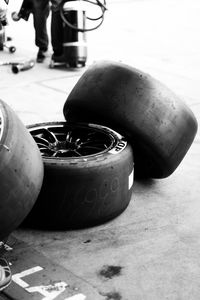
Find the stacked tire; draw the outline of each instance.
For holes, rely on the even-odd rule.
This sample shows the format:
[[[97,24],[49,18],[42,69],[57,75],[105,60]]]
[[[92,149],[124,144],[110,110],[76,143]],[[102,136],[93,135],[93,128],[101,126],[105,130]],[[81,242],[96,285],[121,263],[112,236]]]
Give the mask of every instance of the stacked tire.
[[[19,226],[31,210],[36,201],[41,188],[43,177],[43,164],[40,152],[34,140],[30,134],[12,109],[4,102],[0,100],[0,179],[0,241],[4,240],[9,234]]]
[[[0,173],[1,177],[0,188],[1,197],[0,202],[0,241],[2,241],[21,224],[36,228],[61,229],[86,227],[101,224],[121,214],[129,204],[132,195],[134,171],[132,148],[125,138],[113,130],[101,125],[63,122],[52,122],[32,125],[26,128],[19,119],[13,110],[4,102],[0,100]]]
[[[188,106],[163,84],[147,74],[124,64],[108,61],[100,61],[88,68],[71,91],[64,105],[63,112],[68,125],[52,123],[33,125],[29,129],[39,147],[43,157],[45,174],[43,186],[37,202],[26,221],[29,225],[58,228],[77,228],[99,224],[109,220],[118,215],[127,207],[130,201],[133,187],[134,173],[139,177],[164,178],[172,174],[182,160],[191,145],[197,130],[197,121]],[[106,142],[106,136],[96,136],[97,132],[89,134],[88,130],[100,130],[102,134],[108,133],[117,139],[114,143]],[[92,153],[88,153],[88,145],[97,149]],[[45,128],[51,133],[54,137],[45,132]],[[63,148],[58,146],[67,141]],[[59,126],[68,127],[65,129],[58,129]],[[87,134],[82,131],[84,126]],[[70,152],[66,155],[65,148]],[[82,151],[78,145],[83,145]],[[61,136],[64,131],[66,136]],[[93,134],[97,139],[92,139]],[[78,153],[72,153],[75,149]],[[45,213],[45,222],[43,217]]]
[[[159,81],[145,73],[124,64],[110,61],[100,61],[88,68],[71,91],[64,105],[63,110],[66,122],[51,122],[32,125],[26,129],[12,110],[1,100],[0,105],[0,173],[1,177],[0,190],[1,195],[0,206],[0,240],[4,238],[21,223],[26,226],[37,228],[56,229],[66,229],[81,228],[100,224],[120,215],[126,208],[130,202],[133,190],[134,174],[139,177],[164,178],[172,174],[181,162],[191,145],[197,132],[197,121],[190,108],[169,89]]]
[[[197,122],[195,117],[191,110],[182,100],[163,84],[149,75],[139,70],[121,63],[108,61],[101,61],[92,65],[83,75],[79,80],[69,95],[64,107],[64,115],[67,121],[95,122],[111,128],[117,131],[126,137],[130,142],[134,150],[135,164],[135,175],[156,178],[164,178],[172,174],[181,162],[187,152],[193,141],[197,131]]]

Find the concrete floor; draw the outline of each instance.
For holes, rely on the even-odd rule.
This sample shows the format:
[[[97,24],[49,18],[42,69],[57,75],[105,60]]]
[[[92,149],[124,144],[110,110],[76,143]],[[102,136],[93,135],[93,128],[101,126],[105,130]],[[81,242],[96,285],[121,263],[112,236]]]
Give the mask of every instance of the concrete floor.
[[[135,181],[133,195],[130,204],[124,213],[112,221],[90,229],[60,232],[45,232],[34,230],[17,229],[13,234],[18,238],[26,242],[88,284],[105,300],[113,299],[117,300],[144,299],[196,300],[200,298],[200,206],[199,202],[200,188],[200,137],[198,132],[194,142],[181,164],[171,176],[165,179],[139,182]],[[199,20],[200,10],[200,0],[164,0],[133,0],[125,1],[113,0],[108,2],[108,8],[103,25],[94,32],[88,33],[88,66],[95,60],[105,59],[121,61],[147,72],[164,83],[182,98],[193,111],[198,121],[200,120],[200,86],[199,82],[200,74],[200,24]],[[13,74],[9,66],[0,67],[0,98],[7,102],[17,113],[25,125],[37,122],[63,120],[62,109],[68,94],[85,69],[75,71],[52,69],[48,69],[49,59],[43,64],[38,64],[31,70],[17,74]],[[37,50],[34,44],[34,34],[31,19],[27,24],[24,20],[18,23],[11,22],[6,32],[13,36],[17,50],[16,54],[10,54],[5,51],[0,56],[2,61],[24,57],[30,58],[35,57]],[[106,276],[104,270],[110,270],[114,267],[117,272],[111,272],[111,276]]]

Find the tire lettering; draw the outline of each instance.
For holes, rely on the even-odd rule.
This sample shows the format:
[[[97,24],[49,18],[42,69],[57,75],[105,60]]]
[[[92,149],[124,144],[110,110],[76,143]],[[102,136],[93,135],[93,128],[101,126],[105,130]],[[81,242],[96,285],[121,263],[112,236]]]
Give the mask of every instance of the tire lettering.
[[[134,176],[134,172],[133,169],[129,176],[128,185],[128,189],[130,190],[133,185]]]
[[[85,197],[84,202],[90,204],[92,204],[96,202],[97,196],[97,190],[95,189],[91,189],[93,190],[88,190],[88,191]]]
[[[106,199],[109,193],[109,183],[108,181],[104,181],[100,187],[99,190],[99,197],[104,200],[105,199]]]
[[[119,153],[126,147],[127,143],[126,141],[119,141],[115,147],[109,151],[109,153],[114,154]]]
[[[120,178],[117,177],[113,178],[113,179],[111,183],[111,192],[116,192],[119,187],[119,179]]]

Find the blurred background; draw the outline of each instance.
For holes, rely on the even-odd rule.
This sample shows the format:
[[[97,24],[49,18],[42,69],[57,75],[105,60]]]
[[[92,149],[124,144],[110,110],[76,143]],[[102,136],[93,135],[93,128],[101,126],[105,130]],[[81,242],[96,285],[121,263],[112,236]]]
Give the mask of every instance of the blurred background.
[[[96,60],[104,59],[122,61],[149,73],[165,83],[187,101],[190,105],[194,105],[200,94],[200,87],[198,83],[200,76],[200,24],[199,20],[200,10],[200,2],[197,0],[140,0],[108,0],[107,5],[108,10],[105,13],[105,18],[103,24],[96,30],[87,33],[88,54],[87,61],[87,66]],[[3,98],[6,87],[12,88],[18,84],[22,85],[28,82],[36,82],[40,80],[41,84],[50,78],[54,77],[55,83],[51,82],[50,86],[54,85],[55,89],[63,92],[63,84],[62,79],[64,75],[69,78],[65,88],[64,93],[68,93],[68,89],[72,87],[76,81],[76,77],[84,70],[78,70],[76,73],[68,70],[49,70],[49,61],[48,59],[41,65],[37,64],[35,68],[22,74],[15,76],[11,73],[9,67],[0,67],[0,75],[1,77],[0,86]],[[8,14],[9,26],[6,27],[6,33],[13,38],[12,44],[16,45],[17,51],[13,54],[9,54],[6,50],[0,52],[1,61],[8,61],[13,59],[30,58],[35,58],[38,50],[34,42],[34,32],[32,14],[27,22],[22,19],[15,23],[11,18],[12,11],[19,11],[22,2],[18,0],[10,0],[8,8]],[[49,58],[50,58],[52,50],[50,45],[49,52]],[[48,30],[50,30],[50,16],[48,22]],[[60,84],[56,82],[56,78],[60,78]]]

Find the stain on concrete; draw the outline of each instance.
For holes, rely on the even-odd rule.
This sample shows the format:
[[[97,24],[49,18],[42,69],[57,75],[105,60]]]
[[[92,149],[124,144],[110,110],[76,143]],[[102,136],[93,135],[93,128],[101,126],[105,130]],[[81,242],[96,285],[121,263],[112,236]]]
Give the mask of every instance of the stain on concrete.
[[[105,300],[122,300],[122,296],[117,292],[111,292],[107,293],[101,293],[101,295],[105,297]]]
[[[83,242],[85,243],[90,243],[92,241],[89,239],[85,241]]]
[[[122,267],[120,266],[105,265],[99,272],[99,274],[100,276],[105,278],[108,279],[112,279],[113,277],[120,276],[121,274]]]

